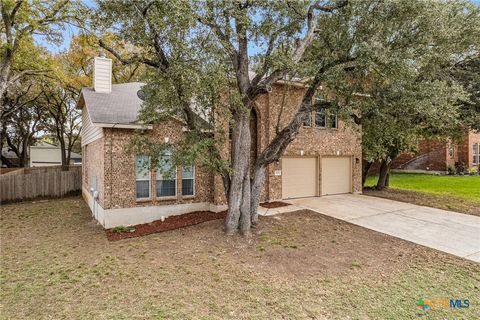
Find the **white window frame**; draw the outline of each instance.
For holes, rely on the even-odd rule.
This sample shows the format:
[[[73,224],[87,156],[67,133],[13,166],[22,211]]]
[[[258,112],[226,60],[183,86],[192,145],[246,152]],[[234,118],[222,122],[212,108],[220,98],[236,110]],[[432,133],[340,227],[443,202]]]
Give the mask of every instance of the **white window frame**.
[[[162,179],[163,177],[161,173],[160,173],[158,169],[159,164],[158,162],[156,167],[155,184],[155,197],[158,199],[169,199],[176,198],[178,193],[177,191],[178,185],[178,167],[174,165],[175,176],[173,177],[175,181],[175,195],[159,196],[157,192],[157,187],[158,181],[163,181],[174,180],[172,179]],[[171,157],[173,155],[169,152],[167,152],[162,156],[167,156],[167,155]],[[159,174],[161,178],[159,180]]]
[[[313,122],[312,115],[312,111],[310,110],[308,114],[308,116],[309,124],[307,125],[305,124],[306,120],[305,118],[302,122],[303,127],[308,128],[312,128],[312,120]]]
[[[474,165],[478,165],[480,161],[480,144],[476,143],[472,145],[472,150],[473,160],[472,164]],[[476,151],[475,153],[475,149],[476,147]]]
[[[454,159],[455,157],[455,146],[453,144],[449,144],[449,150],[448,148],[449,157],[450,159]]]
[[[147,200],[151,200],[152,196],[151,179],[151,171],[149,167],[148,172],[148,180],[149,196],[147,197],[137,197],[137,189],[136,182],[139,181],[146,181],[146,179],[137,179],[137,166],[136,168],[137,162],[137,157],[141,156],[145,156],[148,158],[148,162],[149,166],[151,165],[150,161],[151,161],[150,157],[146,155],[136,155],[135,158],[135,196],[137,201]]]
[[[328,128],[333,129],[338,129],[338,113],[336,111],[334,112],[329,113],[330,118],[332,116],[336,117],[335,118],[334,123],[335,126],[334,127],[331,123],[331,126]],[[328,126],[328,121],[327,124]]]
[[[184,179],[183,174],[183,166],[184,168],[183,164],[181,167],[182,173],[182,197],[195,197],[196,191],[195,185],[196,179],[196,169],[195,165],[191,165],[192,169],[192,178]],[[193,185],[192,183],[193,189],[193,193],[190,195],[184,195],[183,192],[183,180],[193,180]]]
[[[328,121],[327,114],[327,109],[323,108],[322,107],[323,112],[324,124],[326,125],[322,126],[317,125],[317,114],[319,113],[321,113],[317,110],[314,111],[315,117],[314,115],[315,127],[317,128],[324,129],[328,128],[328,124],[327,119]]]
[[[321,109],[323,113],[324,123],[326,125],[322,126],[317,125],[317,114],[320,113],[319,110],[319,108],[315,108],[312,113],[315,115],[311,118],[313,118],[314,126],[316,128],[326,129],[327,127],[327,112],[326,108],[321,108]],[[320,95],[315,98],[315,102],[324,101],[326,100]]]
[[[315,108],[315,110],[311,111],[311,116],[310,116],[312,127],[318,128],[321,129],[338,129],[338,113],[329,108],[322,108],[321,107],[320,112],[318,108]],[[317,125],[317,114],[321,112],[322,112],[323,112],[324,124],[324,126]],[[315,100],[316,102],[321,101],[326,101],[326,99],[322,96],[318,96]],[[331,123],[332,116],[334,116],[334,123]]]

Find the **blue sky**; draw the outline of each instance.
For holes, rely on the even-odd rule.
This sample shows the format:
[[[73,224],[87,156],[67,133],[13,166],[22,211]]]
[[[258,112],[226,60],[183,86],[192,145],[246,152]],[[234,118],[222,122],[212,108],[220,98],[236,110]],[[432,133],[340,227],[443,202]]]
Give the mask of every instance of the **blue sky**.
[[[34,37],[37,43],[43,46],[48,50],[53,53],[58,53],[64,51],[69,47],[72,37],[80,33],[80,29],[75,26],[71,25],[66,25],[64,30],[62,31],[63,35],[63,40],[60,45],[56,44],[46,41],[44,37],[38,36]],[[83,0],[81,1],[88,7],[93,9],[97,6],[94,0]]]
[[[69,47],[72,37],[80,33],[80,29],[72,25],[68,25],[63,32],[63,41],[60,45],[47,42],[44,38],[40,37],[35,37],[37,42],[38,43],[47,48],[50,52],[54,53],[58,53],[64,51]],[[83,0],[83,3],[90,8],[96,8],[95,0]],[[480,0],[472,0],[472,2],[480,6]],[[251,51],[256,51],[255,48],[251,48],[250,52]],[[419,0],[411,0],[414,1],[421,1]]]

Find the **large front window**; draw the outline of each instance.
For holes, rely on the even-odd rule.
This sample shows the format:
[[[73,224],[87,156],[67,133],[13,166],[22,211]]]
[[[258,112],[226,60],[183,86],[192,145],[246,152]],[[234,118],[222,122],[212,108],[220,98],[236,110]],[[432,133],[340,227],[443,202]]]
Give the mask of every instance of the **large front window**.
[[[159,158],[156,175],[156,197],[171,197],[176,196],[176,184],[177,176],[176,167],[173,163],[172,159],[172,155],[169,151],[160,156]]]
[[[144,155],[137,155],[135,161],[136,186],[136,199],[146,199],[150,198],[150,160],[148,156]]]
[[[194,177],[195,173],[194,166],[182,166],[182,195],[187,196],[193,196],[194,194]]]

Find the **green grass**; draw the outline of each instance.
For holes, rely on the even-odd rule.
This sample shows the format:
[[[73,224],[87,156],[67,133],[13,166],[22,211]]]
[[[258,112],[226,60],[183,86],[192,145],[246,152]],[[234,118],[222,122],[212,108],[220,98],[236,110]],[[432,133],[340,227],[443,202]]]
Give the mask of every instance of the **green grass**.
[[[395,173],[391,175],[390,182],[390,188],[409,190],[426,193],[443,195],[460,197],[466,199],[480,201],[480,176],[440,176],[424,174],[417,174]],[[366,186],[375,186],[378,178],[377,176],[371,176],[367,178]]]

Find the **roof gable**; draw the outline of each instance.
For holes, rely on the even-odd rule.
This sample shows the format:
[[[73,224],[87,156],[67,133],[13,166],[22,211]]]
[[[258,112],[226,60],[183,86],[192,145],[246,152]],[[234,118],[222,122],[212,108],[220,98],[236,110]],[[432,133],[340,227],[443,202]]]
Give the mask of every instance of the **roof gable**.
[[[83,103],[88,110],[92,123],[115,124],[138,124],[138,114],[141,108],[142,100],[138,97],[137,93],[145,83],[133,82],[132,83],[116,84],[112,86],[112,93],[102,93],[96,92],[91,88],[83,88],[81,92],[81,97],[79,101],[79,106]]]

